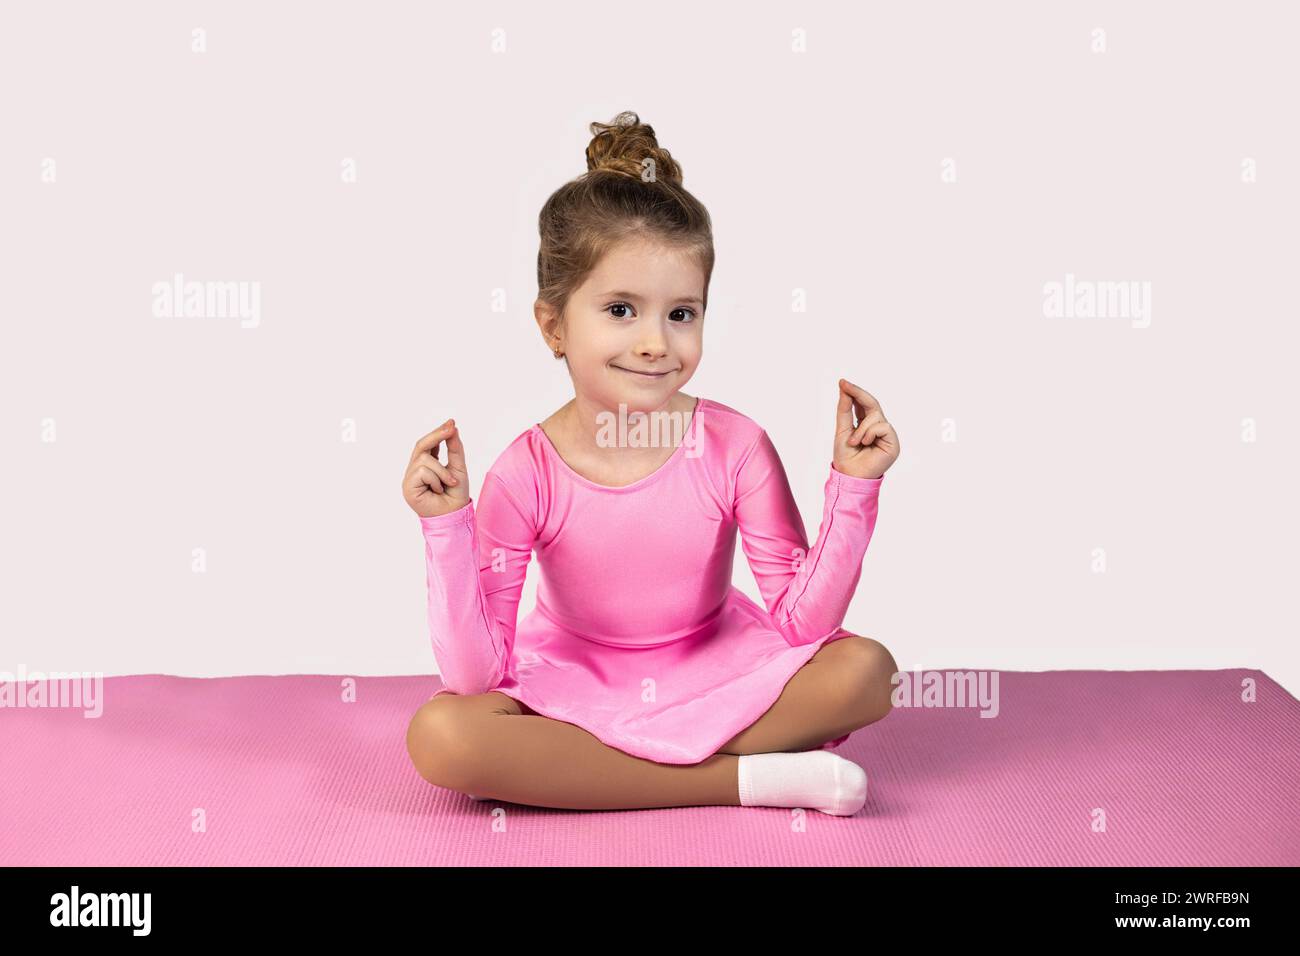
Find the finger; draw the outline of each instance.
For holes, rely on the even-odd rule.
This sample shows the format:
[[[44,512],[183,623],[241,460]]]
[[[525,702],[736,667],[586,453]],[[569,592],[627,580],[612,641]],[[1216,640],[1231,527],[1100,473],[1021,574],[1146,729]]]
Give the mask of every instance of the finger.
[[[881,422],[873,427],[872,442],[875,447],[893,456],[897,455],[899,447],[898,435],[892,425],[887,422]]]
[[[890,434],[892,427],[888,422],[881,420],[870,425],[863,436],[865,441],[869,440],[872,441],[886,437]]]
[[[837,418],[836,435],[846,435],[852,432],[854,428],[853,407],[850,396],[844,389],[844,380],[840,379],[840,390],[837,408]]]
[[[897,456],[900,449],[900,442],[896,430],[886,422],[888,426],[888,431],[880,440],[880,444],[893,455]]]
[[[465,458],[465,449],[458,430],[453,421],[452,426],[452,431],[446,442],[448,458],[447,466],[463,474],[468,474]]]
[[[893,428],[886,422],[880,421],[869,425],[861,439],[862,448],[868,447],[874,444],[878,447],[884,449],[888,448],[885,442]]]
[[[439,475],[426,465],[420,465],[415,469],[414,476],[415,482],[413,488],[418,491],[421,485],[427,485],[435,494],[444,494],[445,490]]]
[[[853,399],[855,407],[859,410],[859,418],[866,418],[873,410],[879,412],[883,417],[883,410],[876,398],[864,389],[845,379],[841,379],[841,387],[846,388]]]
[[[436,448],[455,428],[454,419],[449,419],[441,425],[419,439],[413,448],[412,460],[423,452],[429,451]]]
[[[435,480],[440,484],[439,477],[424,465],[414,465],[404,478],[403,485],[404,495],[409,499],[419,496],[432,489]]]
[[[439,475],[445,485],[453,486],[459,484],[459,480],[449,469],[430,454],[426,453],[419,460],[422,465],[432,470]]]
[[[464,468],[464,461],[463,446],[460,452],[453,451],[451,437],[445,443],[448,449],[448,461],[444,464],[438,457],[436,448],[416,456],[412,461],[412,465],[422,463],[430,467],[436,466],[444,470],[447,474],[456,479],[454,483],[460,483],[468,479],[468,473]]]
[[[884,421],[883,416],[876,412],[872,412],[868,417],[862,420],[849,438],[849,444],[859,444],[863,443],[865,433],[870,426]]]

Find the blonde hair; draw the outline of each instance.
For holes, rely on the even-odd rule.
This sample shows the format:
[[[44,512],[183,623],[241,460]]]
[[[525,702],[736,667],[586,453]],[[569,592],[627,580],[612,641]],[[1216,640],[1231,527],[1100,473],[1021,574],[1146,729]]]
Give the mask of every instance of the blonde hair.
[[[636,113],[623,111],[609,124],[594,122],[589,127],[594,136],[586,148],[587,172],[556,189],[543,205],[538,220],[540,242],[537,261],[538,299],[552,306],[560,318],[570,297],[610,249],[626,239],[650,239],[694,256],[704,274],[703,307],[707,310],[708,288],[715,261],[710,217],[704,206],[682,186],[682,166],[657,141],[652,127],[641,122]]]

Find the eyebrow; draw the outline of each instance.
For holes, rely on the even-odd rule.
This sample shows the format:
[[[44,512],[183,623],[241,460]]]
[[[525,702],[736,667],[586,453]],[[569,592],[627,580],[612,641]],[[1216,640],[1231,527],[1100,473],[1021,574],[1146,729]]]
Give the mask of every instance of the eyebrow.
[[[642,298],[636,294],[631,292],[616,290],[600,294],[598,298],[620,297],[635,300],[639,300]],[[672,300],[694,304],[703,305],[702,300],[695,296],[686,295],[676,297]]]

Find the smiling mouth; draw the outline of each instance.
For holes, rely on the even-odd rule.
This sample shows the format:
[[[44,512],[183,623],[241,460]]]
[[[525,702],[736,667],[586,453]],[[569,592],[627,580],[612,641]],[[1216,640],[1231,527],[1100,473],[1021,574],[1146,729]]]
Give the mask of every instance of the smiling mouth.
[[[662,378],[676,369],[656,373],[640,371],[632,369],[628,369],[620,366],[614,365],[615,368],[645,377],[650,378]]]

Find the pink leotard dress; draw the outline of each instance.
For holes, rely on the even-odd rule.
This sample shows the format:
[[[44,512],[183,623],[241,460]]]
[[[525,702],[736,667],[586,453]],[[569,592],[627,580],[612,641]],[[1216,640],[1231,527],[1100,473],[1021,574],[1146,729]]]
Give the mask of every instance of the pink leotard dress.
[[[514,438],[486,473],[477,499],[446,515],[420,518],[426,547],[429,629],[443,684],[437,693],[476,694],[494,690],[520,701],[539,714],[577,725],[612,747],[659,763],[688,764],[704,760],[770,709],[791,677],[826,643],[851,635],[842,628],[876,521],[880,479],[856,478],[830,468],[818,541],[811,549],[783,465],[766,431],[749,417],[719,402],[699,398],[672,456],[652,474],[623,487],[600,486],[567,465],[538,423]],[[732,584],[737,529],[766,610]],[[540,571],[535,608],[516,621],[529,558],[535,551]],[[822,745],[829,749],[847,740],[848,734]]]

